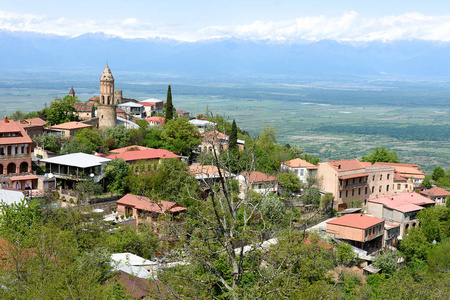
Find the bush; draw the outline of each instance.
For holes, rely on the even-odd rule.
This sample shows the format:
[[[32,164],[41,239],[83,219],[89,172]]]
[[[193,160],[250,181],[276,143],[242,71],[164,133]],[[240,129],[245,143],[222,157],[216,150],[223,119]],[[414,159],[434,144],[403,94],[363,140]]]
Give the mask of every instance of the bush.
[[[385,274],[392,275],[396,272],[398,268],[397,261],[397,257],[394,251],[387,251],[386,252],[379,254],[375,257],[373,261],[373,265],[377,268],[381,269]]]

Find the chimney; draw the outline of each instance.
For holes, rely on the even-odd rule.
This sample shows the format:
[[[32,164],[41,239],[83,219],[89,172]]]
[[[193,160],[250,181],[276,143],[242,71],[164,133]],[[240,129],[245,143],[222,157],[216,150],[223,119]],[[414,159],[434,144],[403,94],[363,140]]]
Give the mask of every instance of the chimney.
[[[7,123],[9,123],[9,121],[7,117],[5,115],[4,120],[4,122]]]

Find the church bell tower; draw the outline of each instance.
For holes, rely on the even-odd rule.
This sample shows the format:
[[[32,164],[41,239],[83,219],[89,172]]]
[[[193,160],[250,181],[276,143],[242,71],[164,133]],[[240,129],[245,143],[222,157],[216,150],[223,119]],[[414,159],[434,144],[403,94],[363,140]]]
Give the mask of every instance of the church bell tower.
[[[114,78],[108,65],[106,65],[102,75],[100,79],[100,104],[103,105],[112,105],[116,104],[114,101]]]

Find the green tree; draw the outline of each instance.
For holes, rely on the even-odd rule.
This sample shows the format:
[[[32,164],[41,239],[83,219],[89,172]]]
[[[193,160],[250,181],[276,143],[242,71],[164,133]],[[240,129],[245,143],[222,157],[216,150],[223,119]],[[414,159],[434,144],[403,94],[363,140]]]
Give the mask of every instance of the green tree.
[[[422,182],[421,186],[426,187],[428,189],[430,189],[432,186],[431,176],[429,175],[425,175],[425,177],[423,181]]]
[[[121,125],[122,126],[117,126],[105,129],[103,132],[103,137],[106,139],[112,139],[115,141],[110,141],[111,145],[117,144],[115,145],[118,147],[124,147],[130,145],[129,143],[130,137],[130,132],[125,127]],[[112,149],[111,147],[110,150]]]
[[[169,121],[173,120],[174,115],[174,111],[175,109],[172,102],[171,86],[169,84],[167,92],[167,98],[165,106],[165,123],[167,123]]]
[[[448,229],[449,229],[448,220],[449,222],[449,211],[447,207],[441,206],[433,206],[419,211],[416,217],[419,221],[419,223],[421,230],[426,237],[429,243],[436,241],[440,241],[442,235],[450,233]]]
[[[127,180],[131,173],[131,169],[129,165],[125,160],[121,159],[113,159],[107,166],[105,171],[105,175],[107,183],[107,187],[110,192],[119,194],[123,194],[128,191],[128,185]]]
[[[103,189],[100,183],[95,183],[93,179],[94,178],[85,178],[81,180],[79,180],[76,184],[75,183],[74,190],[77,195],[78,200],[80,203],[84,203],[89,200],[92,196],[97,195],[101,195],[103,191]]]
[[[60,136],[58,135],[53,134],[44,132],[41,136],[35,137],[33,139],[37,146],[41,147],[46,150],[53,152],[58,152],[61,150],[62,140]]]
[[[370,155],[362,157],[362,161],[367,162],[371,162],[372,164],[376,162],[381,162],[398,163],[399,159],[396,152],[395,151],[391,151],[383,147],[376,147],[375,150],[371,151]]]
[[[7,236],[9,237],[18,235],[21,237],[26,236],[31,229],[39,225],[42,219],[41,212],[41,208],[39,203],[35,200],[26,200],[25,198],[18,202],[8,204],[2,201],[0,203],[0,229],[2,233],[2,236]]]
[[[327,192],[327,193],[324,194],[321,199],[321,204],[323,210],[324,208],[324,211],[329,211],[333,209],[333,205],[334,197],[332,193]]]
[[[387,251],[379,254],[374,258],[373,263],[375,267],[380,269],[385,273],[389,275],[393,275],[397,270],[398,268],[397,261],[397,257],[394,251]]]
[[[263,197],[263,198],[261,202],[261,205],[260,209],[261,213],[269,222],[273,224],[277,224],[281,222],[282,221],[285,214],[284,204],[283,203],[279,197],[274,194],[268,194]]]
[[[103,147],[103,140],[100,135],[98,131],[89,128],[85,128],[76,132],[74,136],[70,138],[69,142],[65,145],[61,151],[61,153],[67,154],[70,153],[76,153],[81,152],[89,154],[99,151],[100,148]]]
[[[161,137],[168,149],[177,153],[190,156],[192,154],[192,150],[196,149],[200,145],[201,139],[200,135],[197,130],[197,129],[194,125],[190,124],[188,118],[177,118],[177,119],[166,122]]]
[[[49,115],[48,113],[47,120],[50,125],[55,125],[72,121],[77,121],[79,120],[74,107],[74,102],[79,102],[77,98],[67,95],[62,99],[58,98],[53,101],[50,105]]]
[[[427,253],[430,247],[430,243],[428,242],[427,237],[424,233],[421,228],[412,228],[407,230],[403,237],[403,238],[399,245],[399,249],[403,252],[405,258],[409,261],[426,260]]]
[[[312,186],[312,187],[305,188],[303,192],[302,198],[305,204],[310,204],[317,205],[319,204],[321,199],[321,195],[319,189],[316,187]]]
[[[237,133],[238,135],[236,123],[234,119],[233,120],[230,134],[229,135],[229,148],[230,150],[234,150],[237,146],[237,140],[238,138]]]
[[[286,192],[289,194],[294,193],[299,193],[301,189],[302,186],[299,177],[293,173],[281,173],[279,176],[279,184],[285,188],[286,188]]]
[[[441,177],[445,177],[445,173],[444,169],[440,166],[436,166],[433,170],[431,177],[434,181],[438,181]]]

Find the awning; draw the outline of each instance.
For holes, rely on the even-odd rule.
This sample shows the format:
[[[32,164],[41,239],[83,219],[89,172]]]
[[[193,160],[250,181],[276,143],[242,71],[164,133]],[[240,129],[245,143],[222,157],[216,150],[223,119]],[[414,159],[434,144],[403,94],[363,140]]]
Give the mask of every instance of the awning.
[[[346,180],[344,179],[349,179],[363,177],[368,177],[368,174],[362,173],[356,173],[358,174],[353,174],[349,175],[339,176],[339,179]]]
[[[38,179],[38,176],[36,175],[26,175],[28,176],[23,176],[11,177],[10,180],[13,181],[18,181],[29,180],[33,180]]]

